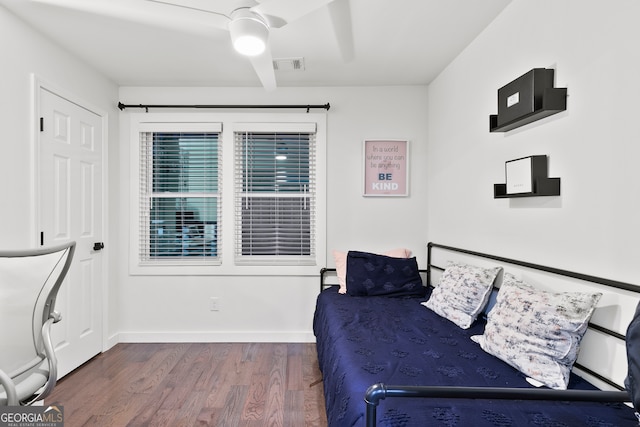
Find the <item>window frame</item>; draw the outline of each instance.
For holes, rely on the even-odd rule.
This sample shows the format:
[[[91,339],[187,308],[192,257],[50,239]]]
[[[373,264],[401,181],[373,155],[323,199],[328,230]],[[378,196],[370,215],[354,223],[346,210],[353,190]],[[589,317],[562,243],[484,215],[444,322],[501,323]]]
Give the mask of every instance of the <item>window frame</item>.
[[[130,228],[129,273],[133,275],[255,275],[278,276],[317,276],[319,269],[326,265],[326,137],[326,113],[151,113],[121,113],[121,122],[126,127],[128,120],[130,151]],[[306,263],[290,264],[272,263],[259,265],[239,263],[235,263],[235,211],[234,164],[234,130],[246,127],[246,123],[283,124],[315,123],[316,133],[315,160],[316,187],[315,238],[315,257]],[[216,122],[223,126],[219,141],[222,158],[222,174],[219,179],[222,209],[218,234],[220,251],[219,255],[220,263],[216,265],[197,263],[140,262],[138,255],[140,232],[139,216],[140,204],[139,190],[140,180],[140,132],[152,128],[161,130],[177,124],[188,124],[196,126],[205,126]]]

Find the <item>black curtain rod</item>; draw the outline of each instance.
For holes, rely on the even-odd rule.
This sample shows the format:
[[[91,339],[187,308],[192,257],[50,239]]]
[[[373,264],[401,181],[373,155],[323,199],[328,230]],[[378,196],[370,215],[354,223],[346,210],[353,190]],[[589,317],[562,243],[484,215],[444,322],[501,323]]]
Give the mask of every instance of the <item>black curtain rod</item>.
[[[163,105],[165,104],[157,105],[146,105],[140,104],[136,105],[130,104],[129,105],[118,102],[118,109],[123,110],[126,108],[140,108],[145,109],[147,113],[150,108],[165,108],[178,109],[182,108],[199,109],[276,109],[293,109],[302,108],[309,112],[310,109],[322,108],[328,111],[330,108],[330,104],[328,103],[320,105]]]

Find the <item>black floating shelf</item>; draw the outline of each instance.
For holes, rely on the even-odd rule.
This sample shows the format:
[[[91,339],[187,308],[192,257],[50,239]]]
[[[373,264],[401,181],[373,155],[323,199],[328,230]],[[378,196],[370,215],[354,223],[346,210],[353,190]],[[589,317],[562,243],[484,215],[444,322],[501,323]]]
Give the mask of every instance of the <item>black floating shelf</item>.
[[[510,182],[510,177],[508,164],[516,164],[514,162],[518,162],[519,164],[528,166],[526,177],[530,177],[529,184],[525,188],[532,191],[507,193],[507,183],[494,184],[494,198],[512,198],[542,196],[560,196],[560,178],[551,178],[547,177],[547,155],[535,155],[519,159],[512,160],[505,163],[506,182]]]
[[[490,132],[505,132],[557,113],[566,110],[566,104],[567,88],[553,88],[554,70],[539,68],[528,72],[498,90],[498,115],[490,115]]]
[[[560,196],[560,178],[539,178],[534,180],[533,185],[533,191],[526,193],[506,194],[506,184],[494,184],[494,198],[513,198],[524,197],[547,196]]]

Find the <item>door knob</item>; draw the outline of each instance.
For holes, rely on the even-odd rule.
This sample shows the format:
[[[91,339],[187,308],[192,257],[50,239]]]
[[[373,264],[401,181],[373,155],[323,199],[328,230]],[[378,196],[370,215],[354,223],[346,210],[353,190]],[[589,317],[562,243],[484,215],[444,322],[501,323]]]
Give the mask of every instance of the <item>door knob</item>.
[[[94,251],[99,251],[103,249],[104,247],[104,243],[102,242],[95,242],[93,248]]]

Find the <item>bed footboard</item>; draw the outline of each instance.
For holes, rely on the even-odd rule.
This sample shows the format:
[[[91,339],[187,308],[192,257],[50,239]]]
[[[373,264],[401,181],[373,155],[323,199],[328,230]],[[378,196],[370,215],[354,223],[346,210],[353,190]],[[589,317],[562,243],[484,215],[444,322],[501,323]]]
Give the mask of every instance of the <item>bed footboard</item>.
[[[481,399],[526,400],[582,401],[589,402],[630,402],[630,395],[625,391],[579,390],[564,390],[542,389],[471,387],[436,386],[397,386],[380,383],[370,386],[365,395],[366,410],[365,417],[365,427],[376,427],[377,407],[380,400],[390,397],[403,397],[424,398]]]

